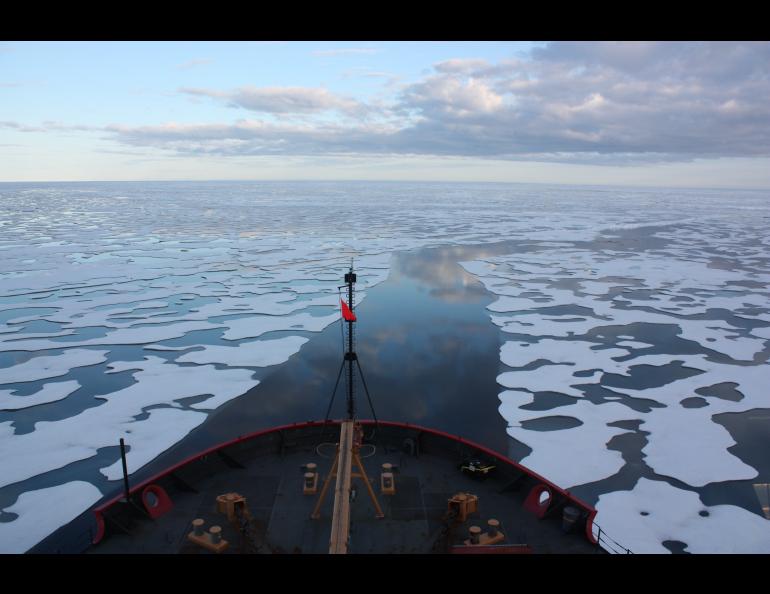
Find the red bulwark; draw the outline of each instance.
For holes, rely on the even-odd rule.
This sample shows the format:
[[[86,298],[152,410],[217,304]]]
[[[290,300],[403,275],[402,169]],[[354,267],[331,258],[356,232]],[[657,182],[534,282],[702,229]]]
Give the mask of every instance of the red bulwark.
[[[341,300],[342,313],[344,320],[349,321],[356,321],[356,317],[355,315],[345,302]]]

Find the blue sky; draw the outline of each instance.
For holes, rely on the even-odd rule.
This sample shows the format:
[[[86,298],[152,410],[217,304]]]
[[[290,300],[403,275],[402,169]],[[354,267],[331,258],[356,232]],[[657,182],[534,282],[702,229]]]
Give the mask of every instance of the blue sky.
[[[712,187],[770,187],[770,43],[365,42],[0,42],[0,181],[188,179],[374,179],[447,181],[494,181]]]

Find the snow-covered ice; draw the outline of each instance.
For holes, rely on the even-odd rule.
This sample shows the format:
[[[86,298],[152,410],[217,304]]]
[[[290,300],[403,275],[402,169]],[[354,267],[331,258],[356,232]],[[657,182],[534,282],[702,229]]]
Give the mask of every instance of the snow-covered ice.
[[[298,330],[318,332],[339,319],[339,314],[333,313],[326,316],[314,316],[308,313],[299,313],[299,314],[280,316],[256,315],[230,322],[225,322],[229,327],[222,336],[227,340],[237,340],[245,338],[255,338],[272,331]]]
[[[8,341],[0,344],[0,351],[34,351],[98,345],[143,344],[149,342],[154,342],[181,337],[192,331],[214,329],[223,327],[222,324],[214,324],[207,322],[192,321],[167,324],[156,324],[145,326],[119,329],[109,332],[103,337],[76,341],[58,341],[39,339]]]
[[[71,369],[93,365],[106,361],[107,351],[101,351],[85,349],[73,349],[54,356],[39,356],[7,368],[0,369],[0,384],[6,384],[22,382],[28,382],[43,379],[53,378],[68,374]]]
[[[670,552],[661,544],[666,541],[685,542],[685,551],[692,553],[766,553],[770,548],[770,531],[767,520],[761,516],[732,505],[704,505],[697,493],[676,488],[665,482],[640,478],[631,491],[618,491],[601,495],[596,509],[600,510],[595,520],[605,533],[614,539],[620,539],[620,544],[636,553],[665,553]],[[625,553],[616,546],[614,552]]]
[[[0,486],[8,485],[95,455],[100,447],[116,445],[120,438],[140,429],[150,419],[136,420],[149,406],[165,405],[173,410],[161,413],[155,408],[150,416],[159,434],[155,439],[147,438],[143,444],[142,460],[150,460],[178,441],[205,420],[206,414],[183,409],[177,400],[202,395],[212,395],[210,405],[206,399],[197,406],[214,408],[244,393],[257,384],[250,371],[243,369],[216,370],[213,365],[181,366],[150,355],[142,361],[118,362],[109,365],[113,372],[135,370],[132,374],[136,382],[129,387],[99,397],[105,403],[60,421],[38,421],[33,432],[16,435],[10,422],[0,423],[0,466],[5,470],[0,476]],[[169,415],[178,413],[171,422]],[[154,419],[163,419],[162,424]]]
[[[623,432],[607,424],[625,420],[641,420],[640,430],[649,434],[642,450],[646,463],[655,473],[698,487],[718,482],[756,479],[759,472],[727,450],[736,443],[726,429],[712,419],[716,414],[770,407],[766,387],[770,381],[766,341],[770,334],[765,326],[746,331],[741,320],[765,321],[769,305],[767,261],[753,259],[742,266],[740,255],[731,270],[711,265],[709,258],[690,244],[692,233],[668,229],[665,233],[676,240],[664,248],[635,252],[582,249],[541,250],[536,253],[496,256],[462,264],[468,272],[475,274],[498,299],[489,306],[491,321],[519,339],[505,341],[500,351],[501,363],[514,370],[501,373],[496,380],[502,387],[500,412],[509,423],[508,433],[534,450],[521,461],[566,488],[610,477],[624,465],[619,452],[606,449],[608,439]],[[577,399],[564,412],[582,421],[581,426],[553,431],[524,430],[521,422],[548,415],[520,408],[531,401],[525,393],[558,392]],[[699,373],[658,387],[630,388],[603,385],[608,373],[629,377],[634,366],[662,366],[675,361]],[[705,354],[659,353],[662,347],[651,341],[635,340],[635,335],[616,331],[633,324],[674,328],[679,338],[696,344]],[[707,407],[687,408],[678,404],[682,399],[698,395],[695,390],[732,381],[742,396],[738,401],[709,398]],[[618,394],[655,401],[663,405],[641,412],[627,408],[620,397],[607,396],[602,404],[587,402],[585,388],[602,385]],[[720,518],[737,514],[755,528],[766,520],[737,508],[715,512]],[[749,545],[724,550],[769,551],[768,539],[756,539]],[[600,514],[620,500],[603,494],[597,506]],[[540,308],[570,307],[580,315],[546,313]],[[639,550],[665,551],[660,540],[642,545]],[[739,233],[751,241],[750,230]],[[640,349],[657,354],[636,355]],[[614,333],[618,338],[602,345]],[[573,283],[571,289],[557,283]],[[723,218],[718,224],[732,224]]]
[[[49,383],[44,384],[40,390],[30,395],[21,396],[16,394],[16,390],[0,390],[0,410],[17,410],[58,401],[65,398],[80,388],[79,382],[75,380],[69,380],[61,382]]]
[[[160,453],[172,446],[182,437],[203,423],[207,417],[206,413],[193,411],[168,408],[150,410],[149,417],[141,422],[129,421],[117,426],[121,431],[128,449],[126,457],[128,473],[132,473],[153,459]],[[122,476],[122,463],[119,458],[114,464],[100,470],[109,480],[119,480]]]
[[[74,481],[58,486],[26,492],[20,495],[17,502],[1,511],[19,515],[14,521],[0,523],[0,554],[19,554],[25,552],[60,526],[79,514],[89,506],[94,504],[102,497],[102,493],[92,484],[82,481]]]
[[[212,363],[223,363],[232,367],[263,367],[280,364],[299,351],[302,345],[309,341],[306,337],[290,336],[284,338],[269,340],[244,342],[235,347],[223,346],[205,346],[203,350],[198,350],[187,353],[177,358],[177,362],[189,362],[201,364]]]
[[[581,484],[595,481],[617,473],[624,464],[621,452],[596,447],[597,441],[606,445],[613,437],[628,432],[614,427],[609,427],[606,423],[633,418],[633,411],[622,405],[612,402],[596,406],[582,400],[564,409],[564,414],[580,419],[583,423],[576,427],[554,431],[540,431],[524,429],[519,423],[549,415],[541,411],[518,411],[516,415],[516,425],[509,425],[508,434],[533,448],[532,453],[522,459],[521,463],[561,486]],[[521,395],[514,392],[504,392],[500,394],[501,400],[501,415],[511,418],[508,408],[517,408],[528,401],[522,402]]]

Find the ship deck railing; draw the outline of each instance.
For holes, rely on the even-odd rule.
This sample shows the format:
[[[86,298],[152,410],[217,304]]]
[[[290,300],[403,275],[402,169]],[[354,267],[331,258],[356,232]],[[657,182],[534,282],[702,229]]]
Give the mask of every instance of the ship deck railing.
[[[595,531],[594,536],[596,539],[598,545],[611,554],[635,554],[630,549],[619,543],[610,537],[599,525],[594,522],[592,527]]]

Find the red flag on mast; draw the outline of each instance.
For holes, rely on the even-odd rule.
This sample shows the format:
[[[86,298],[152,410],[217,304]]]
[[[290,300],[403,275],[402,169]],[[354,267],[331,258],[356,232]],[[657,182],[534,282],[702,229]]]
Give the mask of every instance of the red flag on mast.
[[[342,315],[345,321],[356,321],[356,317],[353,312],[343,300],[340,300],[342,309]]]

